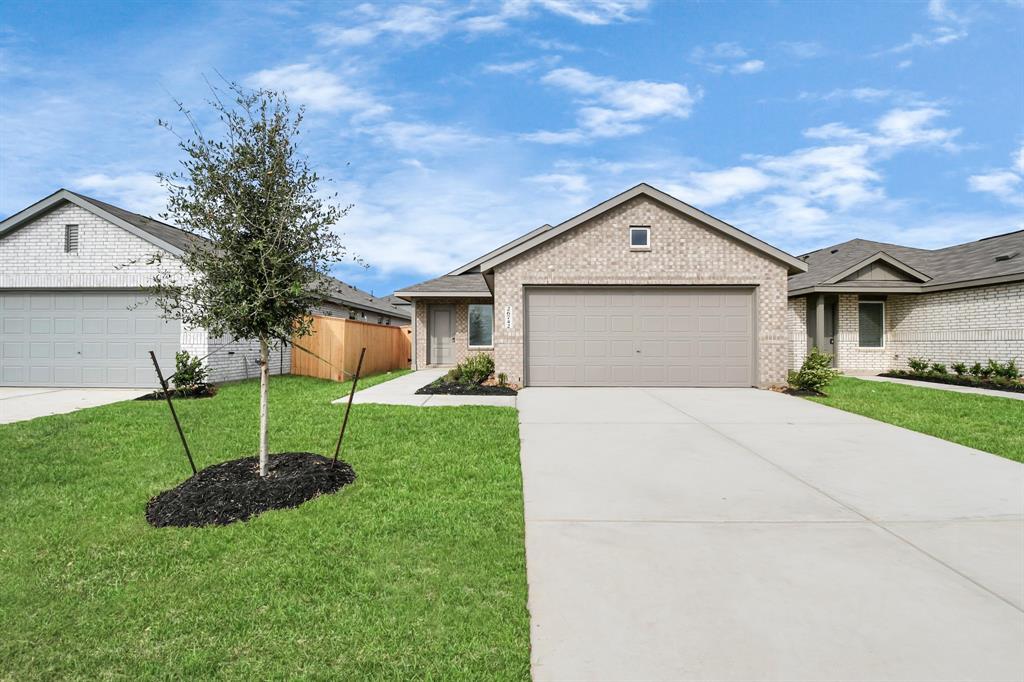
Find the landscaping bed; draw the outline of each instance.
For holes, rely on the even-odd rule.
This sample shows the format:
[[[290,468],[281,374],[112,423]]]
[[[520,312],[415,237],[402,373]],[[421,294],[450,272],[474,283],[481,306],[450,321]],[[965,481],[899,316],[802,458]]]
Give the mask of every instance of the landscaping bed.
[[[936,373],[922,374],[906,371],[892,371],[878,374],[882,377],[896,378],[917,381],[962,386],[1001,391],[1024,393],[1024,385],[1018,381],[992,381],[965,375],[961,376],[949,374],[940,374]]]
[[[446,381],[442,378],[416,390],[416,394],[449,395],[471,395],[494,396],[512,396],[517,395],[517,391],[509,386],[478,384],[468,384]]]
[[[193,399],[213,397],[217,392],[216,386],[209,384],[205,384],[195,388],[185,389],[172,388],[168,391],[172,399]],[[156,390],[135,399],[141,401],[166,400],[166,396],[164,390]]]
[[[152,498],[146,506],[146,518],[154,527],[224,525],[246,519],[272,509],[293,508],[319,495],[332,493],[355,480],[355,472],[347,463],[339,461],[335,465],[331,459],[311,453],[278,453],[271,456],[266,477],[259,476],[259,461],[257,456],[231,460],[205,468],[181,484]]]

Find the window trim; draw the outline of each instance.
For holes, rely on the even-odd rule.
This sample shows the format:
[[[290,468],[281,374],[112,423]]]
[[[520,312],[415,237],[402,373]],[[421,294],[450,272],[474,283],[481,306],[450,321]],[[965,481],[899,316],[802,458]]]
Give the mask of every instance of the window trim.
[[[651,250],[651,230],[650,226],[629,226],[629,247],[631,251],[647,251]],[[646,237],[646,245],[633,245],[633,236],[634,231],[641,231],[645,233]]]
[[[474,350],[493,350],[494,333],[495,329],[494,318],[494,303],[467,303],[467,325],[466,336],[468,348]],[[471,341],[471,334],[470,311],[473,306],[489,306],[492,312],[491,319],[491,343],[483,345],[474,345]]]
[[[871,350],[881,350],[886,348],[886,333],[887,329],[886,320],[886,309],[884,300],[858,300],[858,326],[857,330],[858,338],[858,349]],[[881,345],[877,346],[865,346],[861,345],[860,330],[860,305],[881,305],[881,333],[880,335]]]

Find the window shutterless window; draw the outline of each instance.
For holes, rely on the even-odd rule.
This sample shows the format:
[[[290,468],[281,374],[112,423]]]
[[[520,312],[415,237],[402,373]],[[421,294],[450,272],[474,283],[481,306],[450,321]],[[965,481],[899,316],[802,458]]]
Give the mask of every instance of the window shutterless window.
[[[469,328],[469,346],[474,347],[489,347],[493,345],[493,304],[470,304],[468,308]]]
[[[635,250],[642,249],[650,249],[650,227],[637,226],[639,227],[630,227],[629,233],[630,237],[630,248]]]
[[[77,253],[79,244],[79,226],[75,224],[65,225],[64,236],[64,249],[65,253]]]
[[[859,346],[865,348],[884,348],[884,336],[885,326],[884,319],[885,305],[883,301],[858,301],[858,330]]]

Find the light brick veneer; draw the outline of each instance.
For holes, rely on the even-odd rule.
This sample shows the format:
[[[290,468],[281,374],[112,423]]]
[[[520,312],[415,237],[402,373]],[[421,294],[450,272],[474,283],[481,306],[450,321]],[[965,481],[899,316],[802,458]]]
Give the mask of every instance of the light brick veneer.
[[[892,369],[906,369],[909,357],[921,357],[948,365],[960,361],[970,364],[994,359],[1003,362],[1014,358],[1020,365],[1024,357],[1024,282],[911,295],[890,295],[886,297],[885,316],[885,349],[858,348],[858,295],[842,293],[839,298],[838,368],[847,373],[876,373]],[[790,368],[797,369],[807,352],[806,315],[807,297],[793,297],[789,303],[789,321],[791,336]]]
[[[524,373],[524,287],[532,285],[756,285],[758,380],[761,385],[785,383],[790,347],[786,326],[787,269],[782,264],[643,195],[633,199],[495,268],[495,308],[494,353],[497,372],[506,372],[512,382],[521,384]],[[651,226],[650,251],[631,251],[629,247],[629,226]],[[505,306],[512,310],[512,329],[503,327]]]

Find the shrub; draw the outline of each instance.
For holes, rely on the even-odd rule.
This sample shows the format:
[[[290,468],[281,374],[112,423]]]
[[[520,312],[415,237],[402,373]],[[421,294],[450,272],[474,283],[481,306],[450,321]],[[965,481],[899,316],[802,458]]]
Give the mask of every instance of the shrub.
[[[979,374],[982,379],[987,380],[991,377],[995,370],[995,369],[999,368],[999,363],[995,362],[990,359],[986,365],[980,366]]]
[[[479,353],[468,358],[450,370],[445,377],[446,381],[469,385],[480,384],[494,372],[494,362],[492,357],[484,353]]]
[[[932,363],[930,368],[932,373],[943,375],[948,374],[946,365],[942,363]]]
[[[982,366],[979,362],[975,362],[971,367],[969,371],[972,376],[980,378],[982,375],[983,370]]]
[[[506,373],[502,372],[497,375],[498,386],[504,387],[508,385],[508,377]]]
[[[918,374],[925,374],[929,368],[930,364],[929,360],[922,358],[910,357],[912,358],[908,358],[908,365],[913,373]]]
[[[208,375],[208,369],[202,364],[202,360],[183,350],[176,353],[175,364],[174,384],[177,389],[185,392],[197,390],[206,383]]]
[[[1014,381],[1020,377],[1020,372],[1014,360],[1011,360],[1004,364],[1001,364],[997,362],[989,361],[991,367],[995,376],[1010,381]]]
[[[799,372],[791,377],[791,382],[797,389],[820,392],[840,373],[832,365],[832,355],[821,351],[815,347],[810,352],[805,359]]]
[[[966,364],[962,362],[957,362],[952,364],[952,368],[955,373],[959,378],[967,374],[968,374],[968,368]]]

